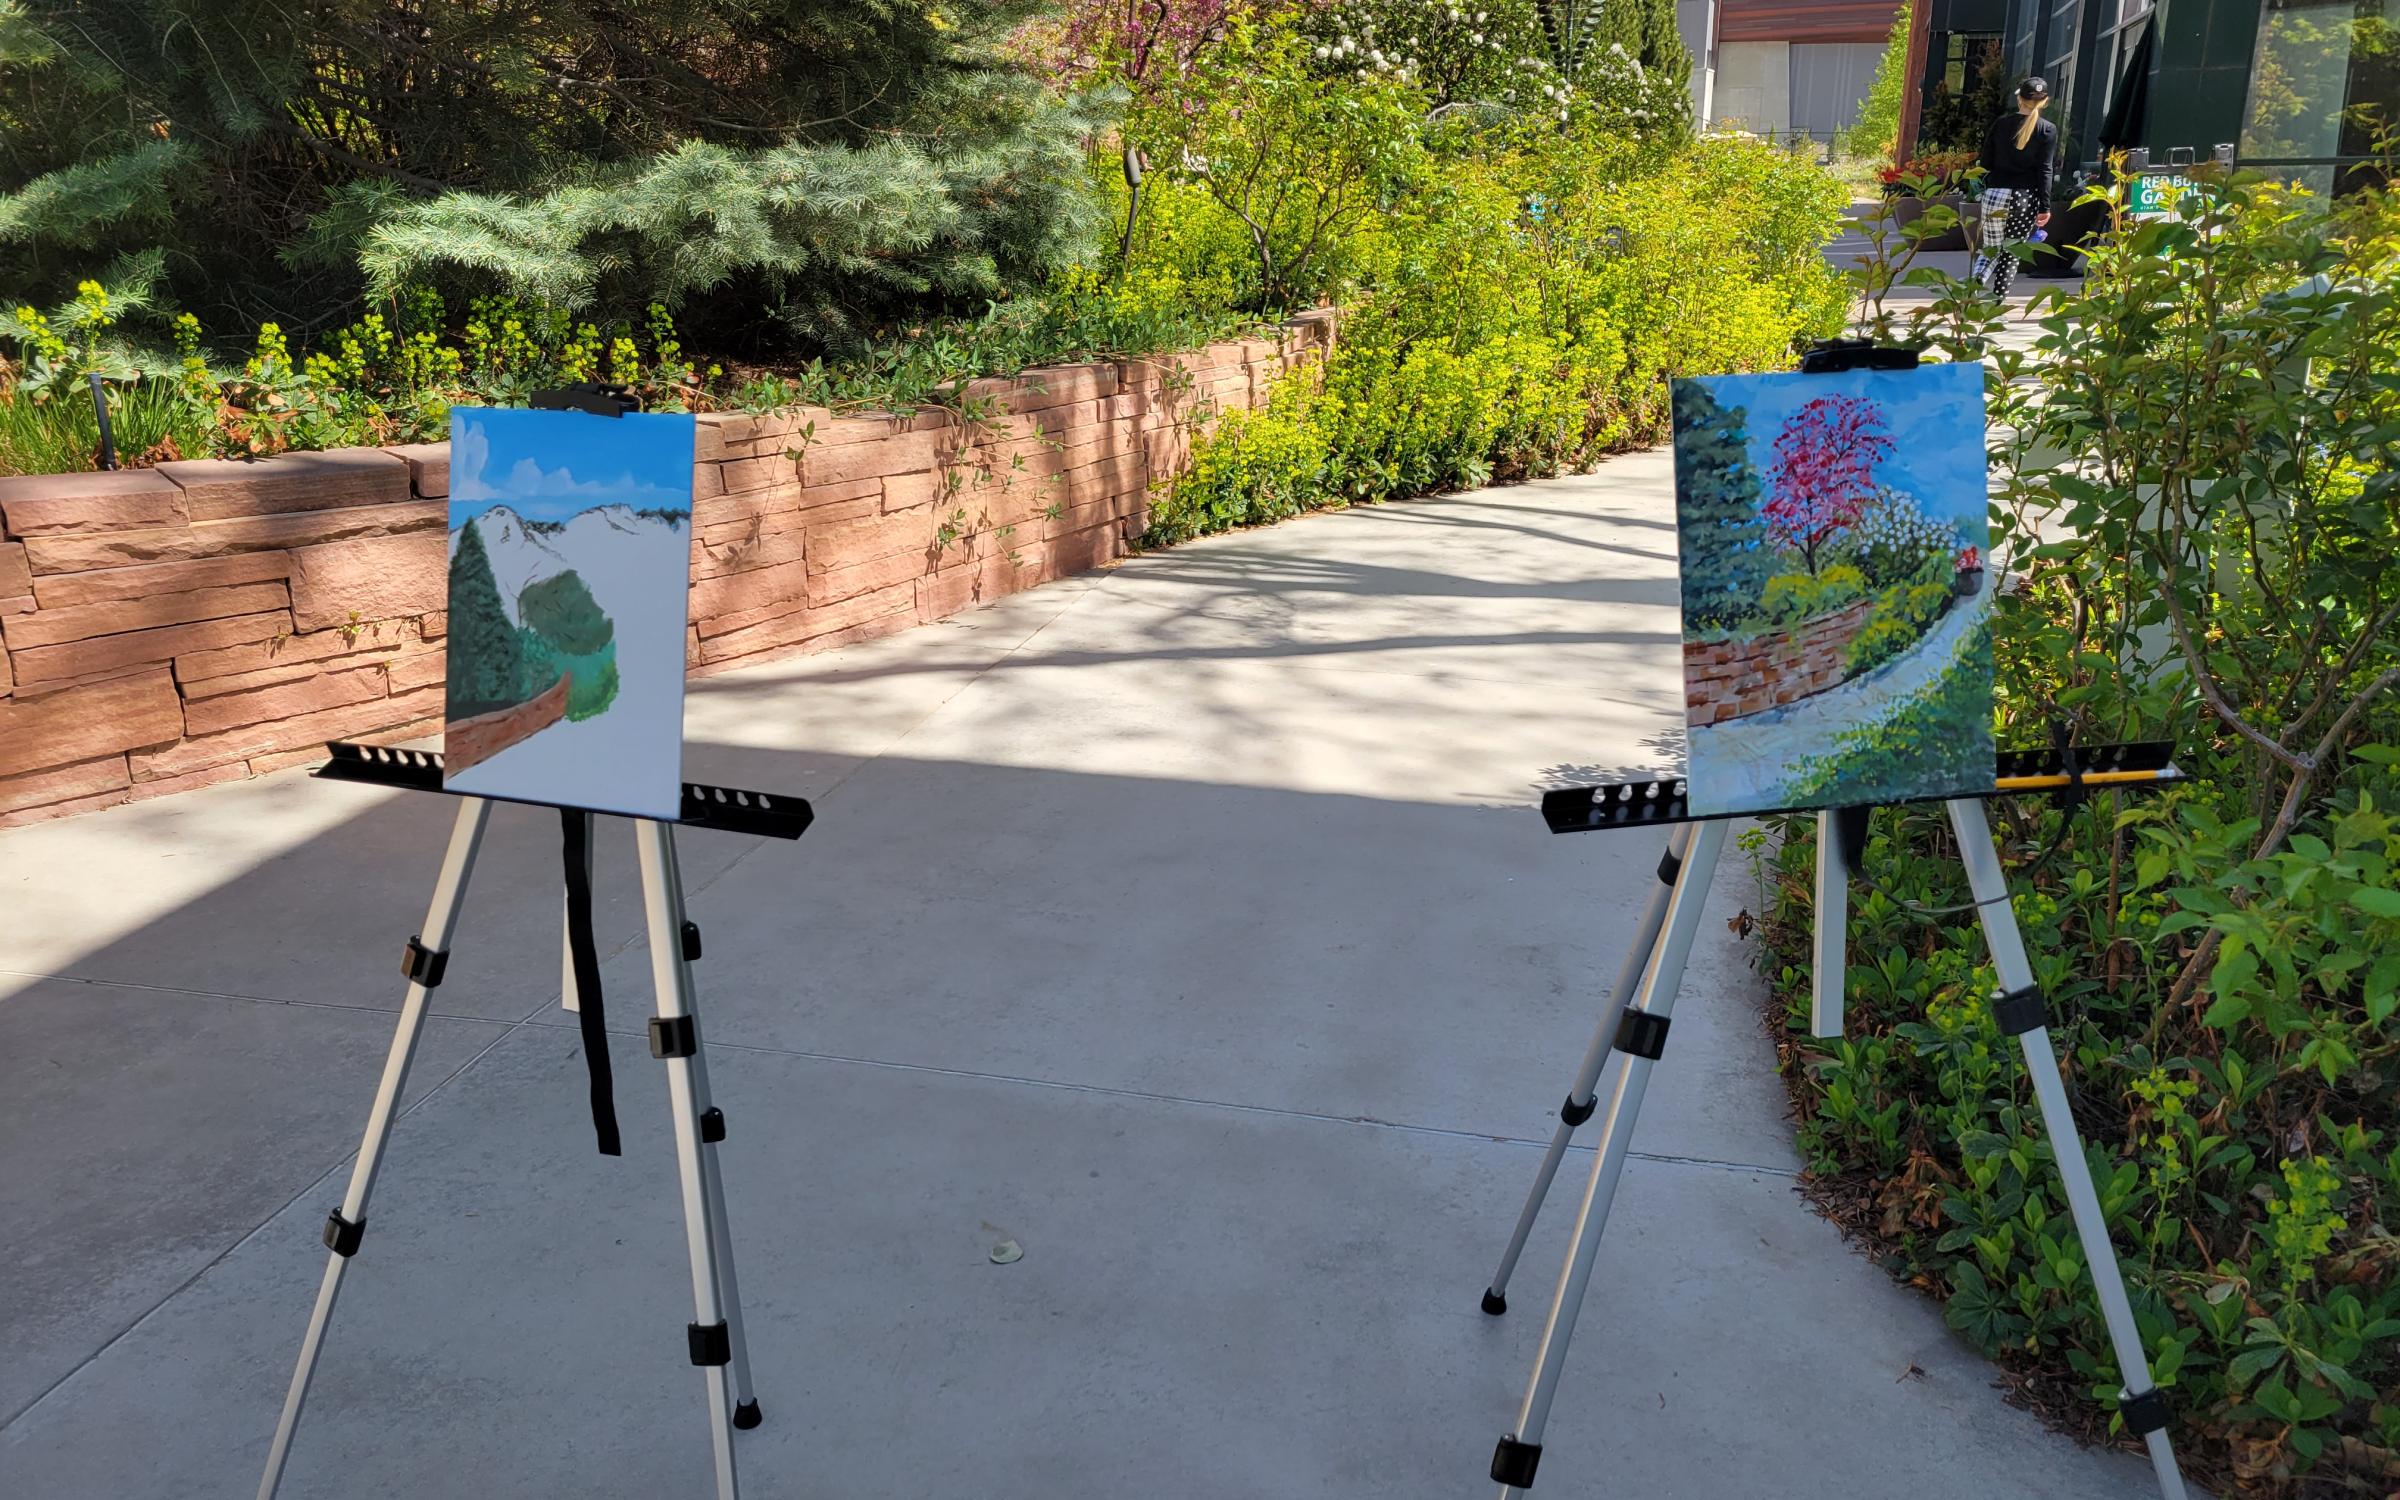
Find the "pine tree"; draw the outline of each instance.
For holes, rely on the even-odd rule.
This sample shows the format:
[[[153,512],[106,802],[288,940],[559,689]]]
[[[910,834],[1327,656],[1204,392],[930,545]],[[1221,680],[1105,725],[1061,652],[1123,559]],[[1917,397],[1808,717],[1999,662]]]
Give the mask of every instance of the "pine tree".
[[[1675,0],[1646,0],[1642,23],[1639,56],[1645,70],[1664,92],[1669,89],[1688,97],[1692,58],[1680,34]]]
[[[409,0],[109,0],[0,0],[0,305],[53,305],[118,255],[164,250],[172,300],[215,328],[273,320],[297,335],[349,311],[362,289],[356,253],[382,226],[397,225],[385,259],[471,292],[566,286],[577,304],[638,319],[646,300],[719,291],[684,320],[688,336],[708,338],[707,317],[756,338],[762,306],[805,335],[836,314],[853,324],[980,302],[1050,272],[1088,224],[1079,134],[1009,43],[1036,0]]]
[[[1747,457],[1746,409],[1721,407],[1705,387],[1694,380],[1677,380],[1672,388],[1675,466],[1683,606],[1687,626],[1729,627],[1754,609],[1774,568],[1761,512],[1759,480]]]
[[[463,529],[450,565],[446,707],[450,719],[462,719],[522,700],[523,655],[516,628],[507,620],[486,550],[476,523],[470,520]]]

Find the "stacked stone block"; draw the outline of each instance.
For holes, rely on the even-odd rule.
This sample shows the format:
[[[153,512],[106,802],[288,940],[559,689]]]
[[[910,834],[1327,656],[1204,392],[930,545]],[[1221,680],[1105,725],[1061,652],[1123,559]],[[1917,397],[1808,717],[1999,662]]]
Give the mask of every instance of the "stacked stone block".
[[[1849,646],[1863,628],[1874,601],[1863,600],[1835,613],[1813,619],[1792,630],[1768,632],[1750,639],[1684,644],[1684,662],[1688,721],[1695,725],[1709,725],[1789,704],[1837,685],[1847,676],[1846,659]]]
[[[396,741],[438,734],[442,715],[448,447],[436,444],[231,461],[177,462],[138,472],[0,478],[0,827],[92,810],[311,762],[333,738]],[[912,416],[708,415],[699,419],[688,659],[694,676],[884,635],[1122,557],[1146,526],[1149,491],[1180,472],[1217,411],[1259,403],[1275,380],[1330,346],[1332,315],[1315,312],[1265,338],[1218,344],[1172,357],[1060,367],[970,385],[958,410],[930,409]]]

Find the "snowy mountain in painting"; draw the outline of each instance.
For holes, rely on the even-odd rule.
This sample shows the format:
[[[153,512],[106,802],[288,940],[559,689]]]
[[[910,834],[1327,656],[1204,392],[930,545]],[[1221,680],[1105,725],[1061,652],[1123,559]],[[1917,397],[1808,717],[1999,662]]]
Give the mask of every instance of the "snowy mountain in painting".
[[[685,517],[639,512],[623,504],[600,505],[578,513],[564,523],[528,522],[508,505],[492,505],[471,522],[479,528],[510,624],[519,624],[517,598],[529,586],[572,568],[581,574],[607,610],[613,590],[603,580],[622,580],[640,573],[640,559],[670,538],[689,538]],[[451,531],[449,550],[455,556],[461,532]]]

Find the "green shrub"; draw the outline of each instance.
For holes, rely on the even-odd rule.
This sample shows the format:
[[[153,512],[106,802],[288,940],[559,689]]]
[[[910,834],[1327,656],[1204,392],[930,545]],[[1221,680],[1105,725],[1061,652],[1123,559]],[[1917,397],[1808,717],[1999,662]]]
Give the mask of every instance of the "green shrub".
[[[563,673],[571,675],[564,717],[572,721],[584,720],[603,712],[613,703],[620,685],[613,640],[588,653],[563,652],[552,640],[532,630],[521,628],[518,633],[522,643],[524,679],[520,701],[532,699],[552,687]]]
[[[1952,601],[1953,590],[1946,578],[1899,584],[1882,591],[1862,628],[1846,651],[1845,668],[1848,675],[1859,675],[1905,652],[1923,637]],[[1946,564],[1946,557],[1932,560],[1935,565]]]
[[[1804,572],[1779,575],[1769,580],[1762,594],[1759,614],[1763,624],[1780,630],[1819,616],[1832,613],[1866,596],[1866,580],[1858,568],[1836,564],[1813,576]]]
[[[578,572],[571,569],[543,579],[527,587],[518,598],[521,625],[548,641],[563,654],[581,656],[595,654],[613,641],[613,622],[603,613]]]
[[[1282,466],[1247,460],[1194,473],[1206,503],[1170,495],[1153,541],[1170,540],[1196,516],[1281,514],[1291,492],[1314,493],[1316,503],[1371,501],[1580,469],[1616,448],[1665,436],[1669,375],[1780,367],[1796,341],[1837,326],[1842,292],[1818,251],[1837,220],[1841,194],[1811,166],[1734,142],[1705,142],[1681,154],[1572,120],[1565,129],[1508,128],[1446,158],[1427,191],[1381,220],[1361,225],[1345,259],[1373,279],[1320,376],[1308,374],[1306,397],[1286,401],[1278,422],[1306,424],[1324,476],[1311,491],[1284,483]],[[1279,492],[1244,504],[1223,493],[1250,475],[1273,476]],[[1228,423],[1214,441],[1258,445],[1247,424]]]
[[[1265,409],[1227,412],[1211,439],[1197,447],[1188,473],[1154,498],[1146,545],[1163,545],[1201,535],[1276,520],[1340,501],[1329,481],[1327,456],[1322,437],[1308,418],[1305,386],[1286,385]]]
[[[2210,177],[2166,219],[2118,224],[2081,285],[2055,293],[2029,355],[1987,340],[1994,326],[1966,286],[1918,268],[1928,298],[1899,313],[1881,303],[1905,243],[1871,269],[1865,313],[1886,334],[1988,362],[1996,449],[1993,551],[2025,580],[1993,606],[2002,743],[2171,739],[2188,782],[2142,797],[2101,795],[2075,811],[2035,798],[1991,803],[2023,933],[2152,1369],[2172,1398],[2186,1471],[2219,1492],[2288,1497],[2388,1491],[2400,1429],[2400,1027],[2400,509],[2390,435],[2400,415],[2400,203],[2375,190],[2327,207],[2263,183]],[[1877,887],[1852,909],[1846,1038],[1808,1041],[1810,825],[1794,820],[1768,859],[1767,970],[1792,1029],[1784,1049],[1805,1155],[1830,1204],[1877,1205],[1846,1217],[1911,1282],[1944,1299],[1948,1321],[2092,1437],[2110,1429],[2120,1378],[2017,1057],[1990,1017],[1994,977],[1972,924],[1922,920],[1894,903],[1962,900],[1954,843],[1937,807],[1879,813],[1865,857]]]
[[[97,468],[100,426],[89,386],[59,390],[41,398],[0,392],[0,475],[72,472]],[[112,435],[121,466],[209,454],[215,426],[207,413],[193,405],[172,380],[146,378],[105,384]]]
[[[1838,786],[1846,801],[1871,802],[1909,795],[1932,779],[1960,785],[1972,780],[1980,770],[1973,758],[1981,739],[1974,732],[1989,712],[1985,688],[1991,673],[1992,650],[1989,624],[1978,624],[1963,637],[1955,653],[1932,680],[1875,724],[1844,733],[1833,751],[1796,770],[1789,784],[1795,801],[1805,801]]]
[[[1126,136],[1165,171],[1194,185],[1246,231],[1256,259],[1259,311],[1283,311],[1319,298],[1344,280],[1353,234],[1368,218],[1412,189],[1425,164],[1416,93],[1405,83],[1376,73],[1328,78],[1310,73],[1307,41],[1283,19],[1261,22],[1237,15],[1224,42],[1201,55],[1178,97],[1138,106],[1126,121]]]

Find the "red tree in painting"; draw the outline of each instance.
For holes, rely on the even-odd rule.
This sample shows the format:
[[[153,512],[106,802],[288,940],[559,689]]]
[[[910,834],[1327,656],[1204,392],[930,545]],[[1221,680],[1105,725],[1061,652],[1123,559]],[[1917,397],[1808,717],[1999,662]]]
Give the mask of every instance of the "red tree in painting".
[[[1760,509],[1775,540],[1798,551],[1812,576],[1817,572],[1818,553],[1829,540],[1853,523],[1873,491],[1874,466],[1894,447],[1879,406],[1872,401],[1835,394],[1810,401],[1787,419],[1772,445],[1771,496]]]

